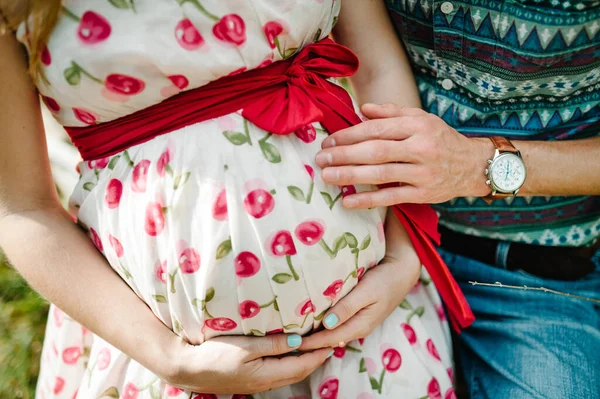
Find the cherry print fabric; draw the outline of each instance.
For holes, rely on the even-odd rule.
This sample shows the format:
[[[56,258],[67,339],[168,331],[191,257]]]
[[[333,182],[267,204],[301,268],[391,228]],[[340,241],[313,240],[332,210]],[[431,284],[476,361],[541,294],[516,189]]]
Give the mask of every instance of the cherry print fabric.
[[[383,258],[385,251],[384,208],[349,212],[340,205],[341,196],[370,188],[325,186],[313,161],[326,134],[320,124],[308,125],[288,136],[276,136],[246,121],[239,112],[176,130],[109,157],[79,164],[80,180],[70,200],[71,210],[110,264],[162,322],[193,345],[223,334],[262,335],[283,332],[304,334],[320,326],[325,311],[348,293],[371,268]],[[340,0],[256,0],[100,1],[65,1],[65,12],[45,52],[44,63],[48,84],[39,85],[44,101],[65,126],[83,126],[108,121],[152,105],[183,90],[199,87],[220,77],[258,67],[288,57],[311,42],[327,36],[339,12]],[[406,300],[369,336],[341,348],[305,382],[273,391],[251,395],[215,395],[189,392],[167,385],[156,376],[52,306],[49,318],[37,394],[40,399],[105,398],[284,399],[454,398],[448,328],[437,292],[426,271]]]

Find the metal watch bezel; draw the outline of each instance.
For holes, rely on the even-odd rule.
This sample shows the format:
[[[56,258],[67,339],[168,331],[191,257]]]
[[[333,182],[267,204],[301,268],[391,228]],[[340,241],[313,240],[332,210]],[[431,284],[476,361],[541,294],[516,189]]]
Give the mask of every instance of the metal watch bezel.
[[[491,196],[496,195],[496,193],[511,194],[516,196],[518,192],[523,185],[527,177],[527,169],[523,160],[521,156],[520,152],[515,153],[507,152],[500,153],[498,149],[496,149],[493,159],[488,159],[488,168],[486,168],[484,173],[488,178],[486,184],[491,187],[492,191]],[[521,165],[524,173],[523,180],[520,185],[516,190],[512,191],[505,191],[496,185],[493,179],[493,175],[491,172],[495,164],[501,159],[507,157],[512,157],[516,158]]]

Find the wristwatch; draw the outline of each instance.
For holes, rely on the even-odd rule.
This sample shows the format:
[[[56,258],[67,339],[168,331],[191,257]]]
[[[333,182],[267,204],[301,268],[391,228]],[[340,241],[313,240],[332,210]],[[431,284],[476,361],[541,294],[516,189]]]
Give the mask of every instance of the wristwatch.
[[[520,153],[509,140],[503,137],[489,137],[496,149],[493,158],[487,160],[488,166],[484,173],[487,177],[486,184],[492,188],[491,193],[483,198],[486,202],[490,203],[494,200],[515,196],[523,185],[526,178],[526,167]]]

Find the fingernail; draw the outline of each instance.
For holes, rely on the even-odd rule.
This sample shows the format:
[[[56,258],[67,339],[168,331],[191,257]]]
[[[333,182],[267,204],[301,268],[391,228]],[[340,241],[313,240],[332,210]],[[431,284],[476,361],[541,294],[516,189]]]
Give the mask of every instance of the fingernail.
[[[287,343],[290,348],[292,347],[296,347],[300,346],[302,342],[302,338],[301,336],[296,334],[292,334],[287,337]]]
[[[329,138],[325,140],[324,141],[322,144],[322,148],[328,148],[336,146],[336,143],[334,138]]]
[[[331,183],[335,182],[339,180],[339,170],[325,169],[322,172],[322,177],[324,181]]]
[[[329,165],[333,162],[332,155],[329,153],[325,153],[321,152],[316,156],[315,160],[318,165],[322,167],[325,166]]]
[[[333,313],[331,313],[324,319],[324,323],[327,328],[332,328],[337,324],[339,320],[337,316]]]
[[[344,198],[343,201],[343,205],[347,208],[354,208],[358,206],[359,204],[358,200],[357,200],[353,198]]]
[[[332,350],[328,353],[327,358],[330,358],[334,353],[334,351]]]

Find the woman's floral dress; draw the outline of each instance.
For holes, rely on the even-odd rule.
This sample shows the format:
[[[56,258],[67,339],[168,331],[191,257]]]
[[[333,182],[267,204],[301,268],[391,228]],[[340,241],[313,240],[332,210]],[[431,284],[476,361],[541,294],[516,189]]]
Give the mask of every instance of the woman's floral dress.
[[[167,133],[109,158],[80,163],[81,178],[70,200],[71,208],[112,267],[167,327],[194,345],[222,334],[306,333],[319,326],[324,312],[354,287],[360,278],[385,255],[383,224],[385,209],[344,210],[339,198],[362,187],[325,185],[313,160],[326,134],[318,123],[286,136],[275,136],[252,125],[236,113]],[[65,0],[64,10],[42,59],[47,82],[38,86],[44,102],[64,126],[83,126],[112,120],[152,105],[185,90],[199,87],[220,77],[260,67],[293,55],[301,47],[328,36],[339,12],[341,0]],[[448,331],[440,301],[426,273],[420,282],[392,315],[369,336],[340,349],[305,382],[273,391],[256,394],[254,398],[285,399],[454,398]],[[167,385],[152,373],[53,307],[49,318],[37,394],[37,399],[166,398],[242,398],[246,396],[190,393]],[[20,28],[19,37],[26,44],[26,28]]]

